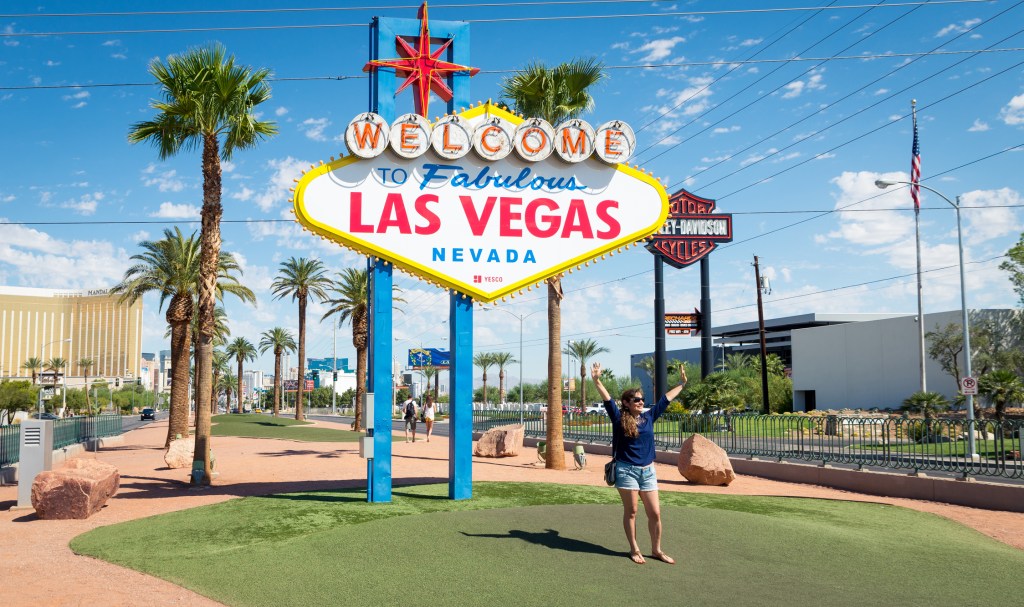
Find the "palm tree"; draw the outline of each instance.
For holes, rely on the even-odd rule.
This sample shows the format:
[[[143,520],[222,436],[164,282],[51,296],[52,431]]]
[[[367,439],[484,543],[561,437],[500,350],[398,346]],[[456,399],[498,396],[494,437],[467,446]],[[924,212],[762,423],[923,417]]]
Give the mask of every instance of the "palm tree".
[[[745,371],[753,368],[755,359],[751,355],[740,352],[736,352],[725,355],[725,366],[728,371]]]
[[[436,379],[439,374],[439,370],[432,365],[426,365],[421,369],[426,383],[426,391],[430,390],[431,379]],[[435,383],[434,396],[434,400],[436,403],[437,397],[436,383]]]
[[[1000,422],[1004,421],[1005,409],[1008,404],[1024,401],[1024,384],[1016,374],[1008,370],[995,370],[980,376],[978,383],[978,389],[980,393],[988,397],[995,407],[996,418]]]
[[[84,386],[87,405],[87,409],[88,415],[92,415],[89,385],[89,373],[93,365],[94,367],[95,361],[91,358],[85,357],[78,360],[77,364],[82,371],[84,376]]]
[[[34,357],[30,357],[23,363],[22,368],[30,371],[33,385],[36,383],[38,373],[43,367],[43,362],[40,358]]]
[[[596,341],[589,339],[574,341],[568,343],[567,351],[580,361],[581,385],[580,405],[584,407],[587,406],[586,394],[587,368],[587,362],[598,354],[610,352],[607,348],[598,345]]]
[[[53,357],[45,362],[44,368],[52,372],[53,374],[51,380],[52,385],[56,386],[58,375],[58,373],[62,373],[67,363],[66,359],[62,357]]]
[[[278,417],[280,408],[281,383],[281,359],[283,354],[287,352],[293,352],[297,349],[293,335],[281,326],[263,332],[259,345],[261,355],[270,349],[274,353],[274,371],[273,415]]]
[[[215,347],[223,346],[230,335],[230,328],[228,324],[226,311],[223,306],[218,305],[214,311],[214,335],[213,342]],[[193,366],[197,363],[199,326],[198,302],[194,301],[193,310],[190,322],[190,330],[191,358]],[[211,384],[213,400],[217,394],[216,386],[218,379],[218,353],[215,349],[212,367],[213,379]],[[193,407],[199,408],[200,396],[198,390],[193,390]],[[217,409],[215,403],[211,402],[211,413]],[[170,338],[170,326],[164,336]],[[198,416],[195,422],[198,423]]]
[[[653,383],[655,368],[654,358],[651,356],[647,356],[635,363],[633,366],[644,371],[645,373]]]
[[[499,403],[505,403],[506,399],[506,386],[505,381],[506,375],[505,368],[509,365],[517,362],[511,353],[505,352],[496,352],[492,354],[492,361],[499,369]]]
[[[170,299],[165,317],[171,332],[170,342],[172,371],[169,426],[165,447],[178,435],[187,436],[189,431],[188,422],[189,411],[188,398],[190,363],[191,324],[195,309],[194,301],[198,293],[200,262],[200,245],[195,233],[186,237],[179,228],[164,230],[164,238],[158,241],[145,241],[138,244],[144,251],[131,257],[136,263],[126,270],[123,280],[110,291],[119,295],[122,303],[132,303],[149,291],[160,293],[159,309],[163,309],[164,302]],[[235,275],[241,273],[240,266],[230,253],[221,253],[218,268],[217,296],[222,297],[224,292],[234,294],[244,301],[254,301],[255,297],[250,290],[239,283]]]
[[[330,279],[325,275],[326,269],[322,262],[317,259],[297,258],[293,257],[281,264],[278,276],[271,285],[271,290],[277,299],[289,295],[298,302],[299,325],[298,358],[298,383],[296,397],[296,420],[303,420],[303,397],[305,385],[305,325],[308,297],[311,295],[322,301],[327,299],[326,291],[332,284]]]
[[[238,65],[221,44],[190,49],[181,55],[170,55],[165,62],[155,58],[148,69],[160,85],[162,99],[150,103],[158,113],[153,119],[133,124],[128,138],[131,143],[147,142],[157,146],[161,160],[175,155],[183,148],[190,150],[202,148],[203,200],[202,211],[201,284],[199,289],[200,345],[197,352],[200,405],[197,409],[196,461],[203,461],[204,474],[200,484],[209,484],[211,476],[209,452],[210,423],[208,398],[212,375],[213,330],[221,245],[220,222],[222,213],[221,158],[228,161],[236,149],[250,148],[278,131],[273,122],[259,120],[257,106],[270,99],[270,88],[266,81],[271,72]]]
[[[949,406],[948,400],[941,394],[936,392],[919,391],[914,393],[903,401],[901,408],[903,410],[919,412],[923,414],[924,418],[930,422],[935,416],[935,414],[947,410]]]
[[[211,394],[211,416],[216,412],[219,391],[220,377],[230,372],[230,356],[224,350],[215,349],[213,352],[213,359],[211,368],[213,376],[211,384],[212,391]]]
[[[554,125],[593,109],[594,101],[589,90],[604,78],[603,65],[595,59],[577,59],[548,68],[541,63],[532,63],[501,82],[501,96],[517,111],[527,116],[543,118]],[[548,323],[548,406],[546,431],[547,447],[546,468],[565,469],[561,408],[561,327],[560,306],[563,294],[560,275],[547,279]]]
[[[220,377],[218,388],[225,393],[226,403],[226,409],[230,414],[232,403],[232,393],[237,384],[237,380],[235,376],[233,376],[229,370]]]
[[[483,384],[482,397],[483,403],[486,407],[487,401],[487,370],[496,363],[494,353],[482,352],[476,354],[473,359],[474,365],[481,367],[482,371],[482,380]]]
[[[355,419],[352,427],[356,432],[361,429],[362,404],[366,385],[368,334],[368,269],[347,268],[337,273],[337,279],[331,282],[330,287],[331,295],[326,298],[326,302],[330,309],[321,317],[321,321],[337,313],[339,326],[343,325],[346,321],[350,322],[352,330],[352,342],[357,354],[356,363],[356,404],[354,413]]]
[[[228,356],[236,359],[238,371],[237,376],[238,386],[236,392],[238,396],[239,413],[243,413],[243,392],[242,388],[243,372],[243,365],[244,361],[255,361],[257,357],[257,349],[250,341],[243,337],[237,337],[228,345],[225,351]]]

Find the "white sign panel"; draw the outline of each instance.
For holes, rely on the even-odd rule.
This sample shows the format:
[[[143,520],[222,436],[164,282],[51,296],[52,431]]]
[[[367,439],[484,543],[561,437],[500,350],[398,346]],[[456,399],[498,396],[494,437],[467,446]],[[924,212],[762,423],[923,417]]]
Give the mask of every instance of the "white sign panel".
[[[963,395],[978,395],[978,387],[976,378],[970,376],[961,378],[961,386]]]
[[[452,151],[445,157],[432,151],[404,158],[390,151],[369,159],[352,155],[311,170],[299,181],[294,198],[296,217],[307,229],[369,255],[380,257],[409,272],[484,301],[492,301],[658,232],[667,217],[668,195],[658,180],[625,165],[607,164],[596,156],[570,165],[554,153],[541,160],[529,160],[505,150],[525,141],[527,152],[555,139],[549,125],[546,130],[529,132],[515,141],[498,140],[505,134],[488,133],[483,140],[488,148],[503,147],[506,153],[497,160],[484,159],[476,151],[461,155],[451,148],[461,143],[471,145],[466,135],[449,133],[434,142]],[[492,105],[483,105],[463,113],[464,124],[447,122],[469,131],[496,118],[517,126],[525,121]],[[432,137],[417,126],[417,137],[427,141]],[[396,132],[392,126],[391,145],[395,145]]]

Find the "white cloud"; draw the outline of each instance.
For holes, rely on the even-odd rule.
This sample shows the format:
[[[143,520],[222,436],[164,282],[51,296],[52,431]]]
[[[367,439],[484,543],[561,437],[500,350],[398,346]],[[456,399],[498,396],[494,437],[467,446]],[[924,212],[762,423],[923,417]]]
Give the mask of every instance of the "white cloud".
[[[717,127],[712,130],[713,134],[721,134],[739,131],[742,128],[738,125],[734,125],[727,127]]]
[[[150,236],[151,236],[149,232],[145,230],[141,230],[129,236],[129,240],[134,243],[136,243],[149,240]]]
[[[912,206],[909,192],[905,189],[894,188],[884,193],[873,184],[878,179],[905,181],[910,177],[904,172],[880,173],[866,171],[856,172],[847,171],[830,181],[840,189],[835,204],[836,210],[858,202],[850,211],[838,211],[839,228],[828,235],[832,238],[844,240],[852,244],[873,247],[891,245],[906,240],[913,232],[913,219],[910,214],[892,210],[876,210],[870,213],[857,211],[880,209],[907,208]]]
[[[975,119],[971,127],[967,128],[968,132],[981,132],[988,131],[990,128],[988,124],[984,122],[979,119]]]
[[[0,268],[6,267],[19,278],[8,282],[21,286],[77,289],[110,286],[119,282],[129,263],[129,255],[124,248],[115,248],[110,242],[99,240],[79,240],[65,241],[57,239],[45,232],[19,225],[4,225],[4,237],[0,243]],[[8,219],[0,219],[0,223],[6,223]],[[42,273],[39,268],[47,268]]]
[[[118,39],[114,39],[112,40],[108,40],[104,42],[103,42],[101,46],[108,47],[114,47],[121,46],[121,41]]]
[[[95,213],[99,201],[103,200],[104,196],[103,192],[95,192],[91,194],[85,194],[76,199],[70,199],[61,204],[60,207],[71,210],[82,215],[91,215]]]
[[[983,207],[981,208],[964,208],[962,212],[964,223],[964,233],[968,234],[972,244],[1021,232],[1022,226],[1015,209],[1006,207],[1021,205],[1021,195],[1008,187],[997,190],[974,190],[961,195],[961,207]]]
[[[254,200],[261,210],[268,211],[277,206],[287,206],[287,201],[290,197],[289,189],[295,186],[294,180],[300,177],[303,171],[309,168],[311,162],[294,158],[290,156],[282,159],[268,161],[268,167],[274,171],[269,180],[267,185],[262,194],[256,196]]]
[[[52,60],[47,60],[44,64],[48,67],[55,67],[61,65],[61,62]]]
[[[86,99],[90,97],[90,93],[84,90],[75,93],[63,96],[62,99],[66,101],[72,101],[79,100],[78,103],[72,104],[72,109],[79,109],[87,105]]]
[[[0,193],[0,203],[4,203],[11,202],[15,200],[16,200],[16,196],[12,194],[4,194]]]
[[[743,160],[741,161],[740,166],[746,166],[763,160],[769,156],[778,152],[777,148],[772,147],[762,153],[753,153]]]
[[[332,123],[326,118],[308,118],[300,124],[306,137],[315,141],[326,141],[327,138],[323,135],[324,130]]]
[[[820,90],[826,88],[826,85],[822,83],[824,68],[811,71],[806,81],[802,80],[797,80],[789,83],[783,87],[785,91],[782,96],[783,99],[789,99],[799,97],[804,91]]]
[[[813,158],[816,160],[821,160],[828,159],[836,157],[836,153],[822,153],[817,155]]]
[[[876,96],[880,96],[885,94],[889,92],[889,89],[885,88],[881,88],[877,90],[876,90],[874,94]]]
[[[956,23],[950,24],[940,29],[935,35],[935,37],[943,37],[952,33],[963,33],[982,22],[981,19],[975,18]]]
[[[709,107],[712,90],[709,85],[714,81],[712,77],[696,77],[688,79],[690,86],[677,91],[666,89],[659,89],[655,95],[659,98],[667,98],[666,104],[659,106],[649,105],[642,108],[642,111],[655,113],[665,116],[656,123],[656,131],[659,137],[663,136],[677,129],[682,123],[678,120],[673,120],[677,115],[690,116],[701,113]],[[659,145],[668,145],[669,140],[659,142]]]
[[[285,115],[289,112],[288,108],[281,106],[283,107],[280,107],[276,108],[274,112],[276,116],[280,117]]]
[[[753,38],[749,39],[746,39],[740,42],[739,45],[741,47],[747,47],[754,46],[760,44],[763,40],[763,38],[758,38],[754,39]]]
[[[1007,105],[1001,111],[1001,116],[1004,122],[1008,125],[1017,125],[1024,124],[1024,94],[1013,97]]]
[[[185,188],[185,184],[181,179],[176,176],[176,170],[171,170],[159,173],[156,170],[156,165],[151,163],[142,171],[143,175],[142,180],[146,187],[156,186],[160,192],[180,192]]]
[[[112,59],[113,58],[122,60],[127,59],[127,55],[125,53],[121,52],[117,52],[110,55]]]
[[[222,160],[221,163],[221,169],[222,173],[229,173],[234,172],[236,168],[236,164],[230,161]]]
[[[15,47],[20,45],[20,43],[17,39],[11,38],[4,38],[3,43],[6,46],[11,47]],[[12,34],[16,33],[14,29],[13,24],[10,24],[3,27],[3,33],[8,34]]]
[[[247,201],[251,199],[254,193],[254,191],[244,186],[243,185],[241,191],[236,192],[232,192],[230,195],[231,198],[243,201]]]
[[[631,54],[644,53],[648,53],[639,59],[640,62],[648,62],[661,60],[671,55],[675,46],[685,41],[685,38],[681,36],[675,36],[671,38],[651,40],[634,50],[630,51]]]
[[[176,204],[169,202],[162,202],[157,212],[149,214],[151,217],[155,217],[171,219],[198,219],[200,216],[200,207],[193,205],[189,205],[185,203],[180,204]]]

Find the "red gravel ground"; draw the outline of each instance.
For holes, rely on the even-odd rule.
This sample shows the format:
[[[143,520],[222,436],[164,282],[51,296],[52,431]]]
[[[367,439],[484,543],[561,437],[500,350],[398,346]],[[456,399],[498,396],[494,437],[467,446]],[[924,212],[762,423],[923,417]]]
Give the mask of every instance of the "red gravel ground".
[[[162,460],[166,420],[125,434],[123,445],[85,454],[116,466],[121,474],[121,490],[101,511],[86,521],[39,521],[31,511],[10,511],[17,498],[16,486],[0,487],[0,579],[4,582],[0,601],[8,607],[177,605],[208,606],[220,604],[168,582],[90,558],[74,555],[67,546],[71,538],[96,527],[245,496],[364,485],[366,468],[355,443],[313,443],[215,436],[214,449],[221,475],[213,487],[196,491],[184,485],[188,470],[168,470]],[[803,497],[887,503],[947,517],[1019,549],[1024,549],[1024,514],[981,510],[937,503],[863,495],[816,486],[793,484],[741,476],[729,487],[690,486],[674,467],[659,464],[658,475],[662,491]],[[473,480],[486,480],[602,485],[603,455],[590,455],[586,471],[574,471],[571,454],[566,454],[568,471],[552,471],[537,464],[534,450],[528,448],[522,456],[500,459],[474,458]],[[447,482],[448,440],[435,436],[430,443],[393,443],[393,476],[396,482]],[[321,426],[348,429],[340,424],[317,422]]]

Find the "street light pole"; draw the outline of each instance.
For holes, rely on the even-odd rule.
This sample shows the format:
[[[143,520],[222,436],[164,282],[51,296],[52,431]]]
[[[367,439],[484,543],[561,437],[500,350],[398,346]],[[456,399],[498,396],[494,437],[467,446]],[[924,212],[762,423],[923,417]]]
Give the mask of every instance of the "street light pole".
[[[519,315],[502,308],[483,308],[483,310],[499,310],[508,314],[519,320],[519,358],[518,362],[519,366],[519,374],[520,384],[519,388],[520,396],[520,424],[524,426],[524,390],[523,367],[523,324],[525,319],[543,310],[537,310],[525,315]]]
[[[45,360],[45,348],[56,343],[69,343],[72,341],[70,337],[69,338],[54,340],[42,345],[40,353],[40,359]],[[66,399],[64,394],[66,391],[66,379],[62,380],[62,399]],[[43,403],[42,399],[39,399],[39,415],[43,413]],[[66,400],[65,400],[62,406],[66,406]],[[66,363],[65,365],[65,372],[66,370]],[[54,379],[54,386],[55,384],[55,377]],[[64,373],[65,377],[66,377],[66,373]]]
[[[938,195],[956,210],[959,262],[963,343],[963,347],[965,363],[965,377],[972,377],[972,356],[970,344],[969,325],[969,317],[966,298],[964,251],[962,236],[962,230],[960,196],[956,196],[956,203],[934,188],[920,183],[912,184],[906,181],[880,179],[875,181],[875,185],[880,189],[884,189],[892,185],[902,184],[907,185],[916,185]],[[973,462],[980,459],[976,451],[974,405],[974,394],[966,394],[966,401],[968,428],[968,456]],[[961,378],[956,378],[958,387],[963,390]],[[919,320],[923,324],[923,317]]]

